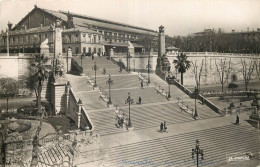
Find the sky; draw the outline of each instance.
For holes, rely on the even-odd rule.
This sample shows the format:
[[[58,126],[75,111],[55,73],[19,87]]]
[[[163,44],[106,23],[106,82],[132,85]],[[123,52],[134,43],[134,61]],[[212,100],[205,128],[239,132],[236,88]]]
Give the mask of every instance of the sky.
[[[9,21],[15,25],[27,14],[33,9],[36,3],[38,7],[53,10],[63,10],[90,16],[124,23],[159,31],[158,28],[162,24],[165,28],[165,33],[170,36],[187,35],[195,32],[199,32],[209,28],[214,29],[222,28],[226,32],[231,32],[231,30],[239,31],[247,31],[248,26],[250,30],[255,30],[260,27],[260,0],[0,0],[0,30],[6,30],[8,21]]]

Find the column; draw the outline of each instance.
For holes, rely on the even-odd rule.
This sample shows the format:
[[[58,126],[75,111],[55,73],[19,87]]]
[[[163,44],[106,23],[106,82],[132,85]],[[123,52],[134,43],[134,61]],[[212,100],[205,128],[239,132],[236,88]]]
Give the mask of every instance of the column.
[[[81,99],[79,99],[78,102],[78,111],[77,115],[78,115],[77,123],[77,127],[80,128],[81,118],[81,111],[83,106],[84,106]]]

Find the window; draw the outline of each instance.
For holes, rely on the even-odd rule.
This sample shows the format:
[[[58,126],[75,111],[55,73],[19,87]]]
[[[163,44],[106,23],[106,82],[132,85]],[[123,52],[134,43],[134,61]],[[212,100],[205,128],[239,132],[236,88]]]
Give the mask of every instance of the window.
[[[94,48],[94,53],[96,53],[96,48]]]
[[[91,35],[89,33],[88,38],[89,36],[89,42],[91,42]]]
[[[98,53],[101,53],[101,48],[98,48]]]
[[[83,53],[86,53],[86,47],[83,47]]]
[[[69,42],[72,42],[71,35],[69,35]]]
[[[78,34],[76,34],[75,36],[75,40],[77,43],[78,39]]]
[[[101,36],[99,36],[98,41],[99,39],[99,43],[101,43]]]
[[[88,48],[88,53],[91,53],[91,47]]]
[[[79,52],[79,47],[76,47],[75,50],[76,54],[80,53]]]
[[[63,53],[65,53],[65,48],[63,46]]]
[[[96,43],[96,36],[94,36],[94,43]]]

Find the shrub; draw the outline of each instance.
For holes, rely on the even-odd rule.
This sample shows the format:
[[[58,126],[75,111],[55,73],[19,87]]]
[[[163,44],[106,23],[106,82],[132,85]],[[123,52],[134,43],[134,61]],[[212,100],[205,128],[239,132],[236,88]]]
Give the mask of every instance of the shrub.
[[[0,96],[5,97],[13,97],[17,94],[19,93],[19,85],[18,81],[12,78],[0,78]]]

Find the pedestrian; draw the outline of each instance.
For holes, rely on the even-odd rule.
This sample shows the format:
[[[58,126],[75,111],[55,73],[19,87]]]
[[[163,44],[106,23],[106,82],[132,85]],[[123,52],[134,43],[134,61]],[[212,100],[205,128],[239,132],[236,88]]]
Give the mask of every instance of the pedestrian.
[[[119,71],[121,74],[122,70],[122,67],[120,66]]]
[[[94,60],[94,52],[92,52],[92,60]]]
[[[160,132],[163,132],[163,128],[164,126],[162,122],[160,125]]]
[[[141,81],[141,88],[143,88],[143,81]]]
[[[139,105],[141,105],[141,100],[142,100],[140,96],[139,97],[138,102],[139,100]]]
[[[165,121],[163,127],[164,125],[164,132],[167,132],[167,128],[166,123]]]
[[[237,114],[235,125],[239,125],[239,116]]]

